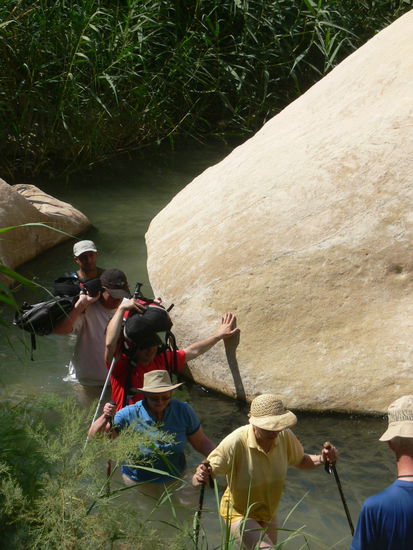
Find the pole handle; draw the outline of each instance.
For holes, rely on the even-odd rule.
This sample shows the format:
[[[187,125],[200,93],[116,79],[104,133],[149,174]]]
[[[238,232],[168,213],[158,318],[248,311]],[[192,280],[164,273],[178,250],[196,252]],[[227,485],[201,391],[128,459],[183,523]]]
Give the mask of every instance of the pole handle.
[[[323,447],[324,449],[329,450],[331,449],[332,445],[329,441],[325,441],[327,442],[324,442]]]
[[[214,483],[212,478],[210,474],[209,477],[209,485],[212,490],[214,487]],[[210,467],[210,462],[206,459],[202,461],[202,465],[203,464],[208,467],[209,465]],[[205,483],[203,483],[203,486],[205,486]]]
[[[334,464],[332,464],[327,461],[325,461],[324,464],[324,468],[327,473],[331,474],[333,469]],[[323,449],[330,450],[331,448],[331,444],[329,441],[325,441],[323,445]]]
[[[109,422],[111,427],[112,427],[113,423],[113,415],[106,415],[106,417]],[[115,406],[118,404],[114,401],[113,400],[109,401],[110,404]]]

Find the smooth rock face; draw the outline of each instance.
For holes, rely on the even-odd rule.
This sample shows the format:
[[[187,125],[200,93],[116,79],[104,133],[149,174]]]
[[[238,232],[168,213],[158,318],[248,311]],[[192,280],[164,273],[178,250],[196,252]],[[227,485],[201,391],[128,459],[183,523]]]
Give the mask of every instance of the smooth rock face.
[[[216,166],[209,168],[181,191],[152,222],[147,233],[149,275],[153,289],[167,303],[174,302],[174,330],[180,347],[213,333],[223,311],[235,311],[241,331],[239,346],[229,345],[225,352],[222,343],[189,365],[195,380],[224,393],[250,399],[259,393],[274,392],[294,409],[369,412],[384,412],[390,402],[404,394],[413,393],[413,84],[413,11],[408,13],[367,43]]]
[[[35,186],[22,184],[11,186],[4,181],[0,179],[0,227],[4,228],[29,223],[40,222],[71,235],[78,234],[90,225],[88,218],[69,204],[61,201],[43,192]],[[12,230],[2,234],[0,242],[0,262],[4,265],[13,268],[33,258],[43,251],[69,238],[69,236],[44,227],[29,226]]]

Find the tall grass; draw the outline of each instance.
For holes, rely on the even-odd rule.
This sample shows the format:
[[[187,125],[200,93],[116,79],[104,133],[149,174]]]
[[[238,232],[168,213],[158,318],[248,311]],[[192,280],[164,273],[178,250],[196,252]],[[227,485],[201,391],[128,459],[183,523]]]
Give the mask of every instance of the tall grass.
[[[353,50],[412,6],[412,1],[284,0],[4,0],[0,7],[0,174],[11,181],[48,171],[53,173],[83,168],[104,160],[113,155],[183,136],[198,140],[210,136],[247,135],[303,92]]]

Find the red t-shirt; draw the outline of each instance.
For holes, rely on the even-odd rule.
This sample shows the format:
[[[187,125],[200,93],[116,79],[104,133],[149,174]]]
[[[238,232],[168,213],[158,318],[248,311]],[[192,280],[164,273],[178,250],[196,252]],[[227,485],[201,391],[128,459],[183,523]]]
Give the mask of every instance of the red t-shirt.
[[[139,388],[144,386],[144,373],[154,370],[174,370],[174,351],[167,350],[158,354],[148,365],[137,363],[132,373],[130,388]],[[117,405],[116,411],[124,407],[125,389],[128,377],[128,368],[129,360],[126,354],[123,352],[116,362],[111,374],[110,381],[112,389],[112,399]],[[185,361],[186,355],[184,350],[176,350],[177,371],[182,371],[185,365]],[[143,394],[139,392],[133,393],[127,404],[127,406],[145,398]]]

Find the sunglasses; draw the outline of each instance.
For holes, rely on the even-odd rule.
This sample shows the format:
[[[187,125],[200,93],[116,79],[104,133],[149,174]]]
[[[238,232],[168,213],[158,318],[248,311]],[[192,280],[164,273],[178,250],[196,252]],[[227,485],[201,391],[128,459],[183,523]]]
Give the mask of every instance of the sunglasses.
[[[146,399],[149,401],[156,402],[166,402],[170,400],[171,398],[171,396],[154,396],[146,395]]]

